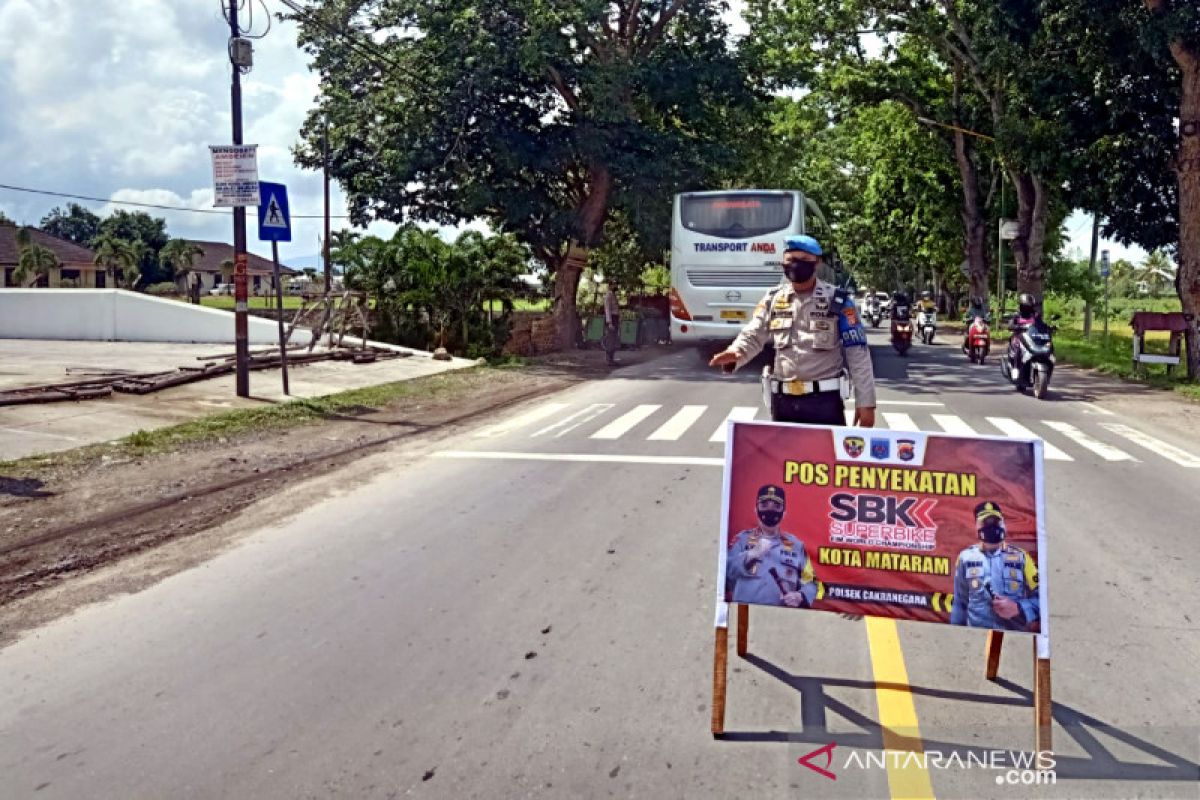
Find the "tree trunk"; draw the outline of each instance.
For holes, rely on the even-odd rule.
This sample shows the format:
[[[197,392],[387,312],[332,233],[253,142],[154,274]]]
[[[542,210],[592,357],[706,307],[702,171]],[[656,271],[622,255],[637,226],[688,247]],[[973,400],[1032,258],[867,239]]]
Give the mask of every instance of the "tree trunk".
[[[982,298],[985,311],[988,306],[988,279],[990,263],[987,221],[981,208],[978,171],[973,160],[964,134],[956,131],[954,135],[956,160],[959,168],[963,189],[963,201],[961,211],[964,233],[964,253],[967,261],[971,296]]]
[[[1018,205],[1017,218],[1018,230],[1012,246],[1018,277],[1018,292],[1032,294],[1041,306],[1044,283],[1044,267],[1043,260],[1048,199],[1046,188],[1038,175],[1014,168],[1009,171],[1016,190]]]
[[[1096,278],[1096,267],[1099,239],[1100,218],[1098,213],[1094,213],[1091,240],[1088,276],[1090,285],[1094,287],[1094,282]],[[1083,329],[1084,337],[1090,339],[1092,326],[1092,305],[1090,293],[1085,299]]]
[[[588,192],[577,213],[578,242],[572,244],[570,251],[560,262],[556,271],[554,309],[557,336],[560,348],[569,349],[575,347],[579,328],[579,320],[576,304],[576,297],[579,279],[587,259],[587,249],[600,243],[607,214],[613,179],[609,169],[601,165],[594,165],[589,169]]]
[[[1197,329],[1197,323],[1200,319],[1200,130],[1181,137],[1178,174],[1180,235],[1178,253],[1177,288],[1184,314],[1188,315],[1189,323],[1186,333],[1188,378],[1194,379],[1200,375],[1200,334]],[[1180,109],[1180,126],[1189,121],[1200,127],[1200,47],[1178,40],[1171,43],[1171,51],[1182,73],[1182,85]]]

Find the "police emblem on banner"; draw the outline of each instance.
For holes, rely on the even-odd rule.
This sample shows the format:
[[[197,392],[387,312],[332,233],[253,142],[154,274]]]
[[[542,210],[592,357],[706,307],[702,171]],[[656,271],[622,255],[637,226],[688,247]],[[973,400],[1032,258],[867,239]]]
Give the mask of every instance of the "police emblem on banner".
[[[843,443],[843,447],[846,453],[852,458],[858,458],[864,452],[865,446],[865,441],[862,437],[854,436],[849,436],[844,438]]]
[[[897,441],[897,454],[898,458],[904,461],[910,461],[914,459],[915,455],[915,441],[911,440],[903,439]]]
[[[871,438],[870,450],[871,456],[876,459],[883,460],[890,458],[890,440],[882,438]]]

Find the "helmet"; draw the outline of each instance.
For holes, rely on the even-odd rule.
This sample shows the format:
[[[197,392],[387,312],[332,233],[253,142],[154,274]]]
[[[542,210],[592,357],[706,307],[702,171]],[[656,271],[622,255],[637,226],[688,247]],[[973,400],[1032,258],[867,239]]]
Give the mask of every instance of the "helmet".
[[[800,251],[808,253],[815,256],[823,256],[823,251],[819,243],[815,238],[805,235],[786,236],[784,246],[784,252],[793,251]]]
[[[1023,316],[1031,316],[1035,311],[1037,303],[1033,295],[1029,293],[1021,293],[1018,298],[1018,307],[1019,313]]]
[[[928,290],[924,290],[921,294],[922,299],[930,299],[931,297],[931,292]]]
[[[970,302],[972,307],[977,307],[982,308],[983,304],[983,299],[977,296],[972,296]]]

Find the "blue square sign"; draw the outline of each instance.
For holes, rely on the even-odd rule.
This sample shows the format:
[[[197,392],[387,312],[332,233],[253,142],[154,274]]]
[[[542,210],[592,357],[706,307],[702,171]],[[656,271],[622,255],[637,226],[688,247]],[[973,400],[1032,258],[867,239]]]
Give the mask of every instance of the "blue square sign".
[[[264,182],[260,182],[259,186],[261,203],[258,207],[258,217],[259,239],[263,241],[291,242],[290,215],[286,186],[282,184]]]

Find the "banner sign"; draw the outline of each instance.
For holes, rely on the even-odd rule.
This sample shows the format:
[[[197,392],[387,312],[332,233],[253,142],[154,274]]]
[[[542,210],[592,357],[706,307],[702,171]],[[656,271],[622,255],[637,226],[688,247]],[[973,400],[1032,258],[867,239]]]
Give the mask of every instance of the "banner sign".
[[[257,145],[230,145],[228,146],[210,146],[212,162],[214,193],[214,207],[258,206],[260,199],[257,165]]]
[[[817,427],[754,422],[732,422],[726,450],[723,530],[719,551],[718,610],[727,602],[802,608],[1011,631],[1048,634],[1041,440],[976,437],[871,429]]]

